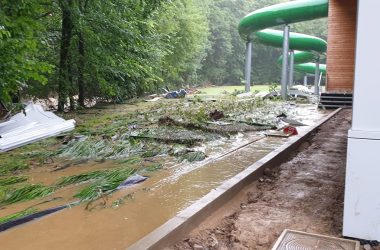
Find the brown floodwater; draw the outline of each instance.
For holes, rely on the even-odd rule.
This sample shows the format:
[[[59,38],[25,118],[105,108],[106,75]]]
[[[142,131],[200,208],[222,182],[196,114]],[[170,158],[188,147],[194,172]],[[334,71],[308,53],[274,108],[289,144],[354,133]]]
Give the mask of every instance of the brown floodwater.
[[[85,210],[85,204],[72,207],[62,211],[0,233],[0,249],[124,249],[162,224],[183,209],[218,186],[224,181],[234,176],[288,140],[284,138],[266,137],[222,158],[218,159],[218,156],[247,143],[260,136],[260,132],[240,134],[232,138],[211,142],[203,146],[209,157],[203,161],[195,163],[178,163],[169,158],[165,159],[164,166],[162,170],[150,174],[150,178],[146,181],[130,188],[121,190],[115,193],[103,205],[103,200],[92,203]],[[36,183],[52,184],[52,179],[94,170],[107,168],[113,166],[108,162],[101,163],[91,162],[79,167],[74,166],[58,172],[47,172],[41,169],[31,171],[32,180]],[[61,198],[38,206],[39,210],[75,201],[72,196],[81,186],[72,186],[61,189],[47,198],[12,205],[0,211],[0,216],[3,216],[53,197],[63,197]],[[295,109],[295,116],[306,124],[312,125],[327,113],[316,110],[315,106],[306,105]],[[124,204],[112,207],[111,202],[128,194],[132,195],[130,199],[126,199]],[[305,130],[307,127],[300,127],[299,131]]]

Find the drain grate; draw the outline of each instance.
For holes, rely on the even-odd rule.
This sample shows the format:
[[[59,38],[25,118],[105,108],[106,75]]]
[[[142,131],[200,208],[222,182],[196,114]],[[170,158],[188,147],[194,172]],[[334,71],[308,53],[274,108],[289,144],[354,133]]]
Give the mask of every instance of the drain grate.
[[[272,249],[273,250],[359,250],[360,245],[358,241],[355,241],[337,238],[319,235],[296,231],[286,229],[281,235]]]

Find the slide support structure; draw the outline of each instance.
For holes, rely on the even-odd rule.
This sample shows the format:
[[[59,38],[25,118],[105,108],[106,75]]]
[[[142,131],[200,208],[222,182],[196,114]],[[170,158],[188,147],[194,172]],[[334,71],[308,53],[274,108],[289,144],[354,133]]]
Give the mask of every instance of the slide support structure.
[[[289,57],[290,55],[290,59],[289,74],[289,81],[288,85],[289,87],[293,85],[294,81],[294,51],[292,50],[290,50]]]
[[[289,43],[289,39],[290,27],[287,23],[284,28],[283,39],[283,55],[282,66],[281,85],[281,95],[283,100],[286,100],[287,98],[287,92],[288,72],[288,67]]]
[[[251,71],[252,53],[252,41],[248,41],[246,44],[246,56],[245,73],[245,92],[248,93],[250,92],[251,82]]]
[[[318,57],[315,64],[315,75],[314,90],[314,94],[317,96],[319,96],[319,80],[320,76],[319,61],[320,61],[319,57]]]
[[[328,16],[329,0],[295,0],[281,3],[259,9],[248,14],[240,20],[238,29],[240,36],[247,42],[247,55],[252,54],[250,43],[255,35],[258,42],[274,47],[283,48],[282,55],[277,62],[282,65],[281,78],[281,96],[283,100],[287,100],[288,84],[294,84],[294,76],[291,72],[289,65],[293,66],[289,61],[289,49],[294,51],[294,70],[305,73],[315,74],[316,68],[315,59],[317,54],[325,55],[327,48],[327,42],[320,38],[313,36],[292,32],[290,33],[290,24],[322,18]],[[246,79],[246,92],[249,88],[250,78],[248,67],[250,64],[249,56],[247,56],[245,77]],[[326,74],[326,64],[318,64],[317,79],[320,72]],[[284,25],[284,31],[279,30],[269,29],[271,27],[276,27],[280,25]],[[316,86],[315,92],[319,94],[319,86]]]

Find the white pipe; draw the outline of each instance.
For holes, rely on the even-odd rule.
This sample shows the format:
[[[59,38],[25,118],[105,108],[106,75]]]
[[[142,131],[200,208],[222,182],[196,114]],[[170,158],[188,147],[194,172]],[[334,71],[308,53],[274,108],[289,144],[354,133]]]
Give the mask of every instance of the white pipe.
[[[284,29],[283,40],[283,54],[282,69],[281,88],[281,95],[283,100],[286,100],[287,98],[287,92],[288,72],[288,63],[289,43],[289,39],[290,27],[289,25],[285,25]]]
[[[250,91],[251,71],[252,53],[252,43],[250,40],[246,45],[246,57],[245,74],[245,92],[249,93]]]

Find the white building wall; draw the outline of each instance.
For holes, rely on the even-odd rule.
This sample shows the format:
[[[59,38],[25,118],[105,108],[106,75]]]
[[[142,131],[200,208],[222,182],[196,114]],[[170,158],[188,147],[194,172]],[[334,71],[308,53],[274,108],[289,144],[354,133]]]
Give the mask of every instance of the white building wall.
[[[348,139],[347,167],[344,212],[343,235],[363,239],[380,241],[380,10],[380,1],[376,0],[358,0],[358,15],[355,72],[353,115],[352,128],[349,132]]]

